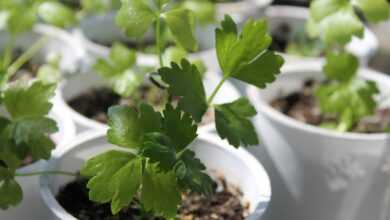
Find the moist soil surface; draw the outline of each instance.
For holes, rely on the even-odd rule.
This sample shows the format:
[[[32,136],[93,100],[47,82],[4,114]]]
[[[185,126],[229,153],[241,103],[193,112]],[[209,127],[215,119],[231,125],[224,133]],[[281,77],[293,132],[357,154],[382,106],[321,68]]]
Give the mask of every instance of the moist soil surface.
[[[112,90],[104,87],[91,89],[71,99],[67,102],[69,106],[79,113],[89,118],[102,123],[107,124],[108,120],[107,112],[110,107],[116,105],[126,105],[132,107],[136,107],[142,101],[150,104],[158,110],[162,110],[168,98],[168,95],[166,91],[155,86],[154,85],[144,84],[139,89],[137,93],[131,98],[125,98],[121,97]],[[201,124],[206,124],[213,120],[214,116],[213,111],[209,110],[205,115],[203,120]]]
[[[183,202],[178,212],[177,218],[183,220],[243,220],[247,214],[249,206],[241,204],[242,194],[237,188],[227,185],[223,179],[219,179],[218,184],[215,188],[215,194],[209,198],[192,193],[187,193],[182,195]],[[135,200],[125,209],[116,215],[112,217],[110,206],[110,204],[99,204],[92,202],[88,199],[88,189],[86,188],[87,180],[80,177],[61,188],[57,196],[57,200],[64,209],[79,220],[164,220],[161,218],[153,217],[142,212],[139,207],[139,201]]]
[[[277,98],[271,102],[271,106],[284,114],[304,123],[310,124],[316,126],[320,126],[324,124],[337,122],[337,118],[331,115],[327,115],[321,114],[319,106],[314,95],[314,92],[319,83],[312,80],[309,80],[305,82],[303,87],[301,91],[295,92],[287,96]],[[363,133],[383,133],[390,125],[390,108],[386,108],[384,109],[378,109],[375,114],[375,115],[364,118],[353,127],[352,132]]]

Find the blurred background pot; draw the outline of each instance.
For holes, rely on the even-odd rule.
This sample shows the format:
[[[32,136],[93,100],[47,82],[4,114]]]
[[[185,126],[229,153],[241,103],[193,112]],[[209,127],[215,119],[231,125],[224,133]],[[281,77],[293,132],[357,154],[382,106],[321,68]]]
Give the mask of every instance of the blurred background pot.
[[[390,218],[389,208],[390,194],[389,188],[390,182],[389,174],[390,160],[390,134],[373,134],[339,133],[299,122],[283,114],[271,107],[270,101],[282,95],[289,94],[302,88],[304,81],[308,79],[322,79],[321,69],[322,65],[316,62],[310,64],[306,62],[287,66],[277,80],[264,90],[260,91],[252,87],[248,89],[248,95],[257,108],[260,114],[255,120],[256,125],[260,132],[264,143],[271,158],[292,196],[282,199],[291,199],[290,203],[296,206],[292,213],[286,213],[280,220],[288,219],[294,215],[297,219],[336,220],[360,220],[375,219],[382,220]],[[366,69],[360,69],[359,77],[377,82],[382,95],[390,94],[390,78],[383,74]],[[382,107],[390,107],[390,101],[381,103]]]

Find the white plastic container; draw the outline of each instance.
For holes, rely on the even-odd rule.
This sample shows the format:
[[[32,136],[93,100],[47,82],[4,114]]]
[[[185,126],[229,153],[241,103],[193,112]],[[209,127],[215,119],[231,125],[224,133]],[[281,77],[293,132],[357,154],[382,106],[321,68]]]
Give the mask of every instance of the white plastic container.
[[[87,72],[84,74],[78,74],[64,82],[60,87],[59,91],[57,91],[57,95],[55,103],[58,106],[69,114],[71,118],[76,124],[78,133],[87,130],[91,129],[96,130],[107,129],[107,125],[88,118],[79,113],[73,109],[68,105],[66,101],[92,88],[97,88],[104,85],[104,81],[96,74],[91,72]],[[239,93],[233,85],[226,81],[225,83],[215,98],[215,103],[222,103],[234,101],[240,97]],[[210,95],[216,87],[222,78],[215,73],[210,72],[205,74],[204,84],[205,86],[206,94]],[[206,132],[210,131],[215,130],[215,124],[208,124],[200,128],[202,132]]]
[[[241,21],[245,20],[250,17],[259,17],[264,15],[264,12],[269,5],[274,1],[272,0],[238,0],[238,1],[222,3],[218,3],[216,4],[217,8],[217,18],[222,20],[226,13],[232,16],[235,21]]]
[[[15,45],[15,49],[19,49],[26,50],[38,40],[45,36],[49,37],[48,41],[47,41],[38,53],[38,54],[33,57],[32,62],[38,63],[42,63],[46,61],[49,56],[56,55],[60,55],[61,57],[60,68],[63,73],[72,73],[76,72],[79,68],[82,60],[86,54],[83,46],[79,45],[79,41],[65,31],[48,25],[39,24],[34,27],[32,32],[27,32],[18,36]],[[5,32],[0,32],[0,51],[4,50],[4,46],[8,43],[9,35]]]
[[[22,203],[16,207],[8,210],[0,210],[0,220],[8,220],[31,219],[29,218],[38,219],[43,219],[41,220],[49,219],[49,216],[45,206],[39,194],[39,176],[33,176],[31,177],[20,177],[16,179],[21,186],[23,190],[24,197]],[[74,124],[72,120],[69,120],[69,115],[65,112],[60,109],[54,108],[49,115],[49,117],[54,119],[57,123],[59,130],[57,133],[53,134],[52,139],[56,144],[56,148],[53,152],[61,150],[67,146],[65,145],[74,139],[76,133],[76,129]],[[44,161],[39,161],[32,164],[17,170],[17,173],[25,173],[38,172],[43,170]]]
[[[290,26],[292,32],[304,28],[305,23],[309,16],[309,11],[306,7],[286,6],[271,6],[267,8],[265,13],[270,29],[271,33],[278,29],[282,24],[286,24]],[[378,41],[374,33],[367,28],[365,30],[364,37],[361,39],[354,37],[352,41],[347,45],[347,49],[354,54],[359,57],[362,65],[367,65],[368,61],[374,56],[378,49]],[[302,57],[293,55],[283,54],[283,55],[287,62],[292,62],[304,60],[305,61],[316,61],[324,59],[320,57]]]
[[[192,148],[196,153],[198,158],[203,161],[208,169],[219,172],[225,177],[228,183],[237,186],[243,192],[244,200],[250,204],[250,211],[256,214],[255,219],[259,219],[269,201],[271,190],[268,176],[260,163],[244,149],[235,149],[215,136],[208,134],[201,134],[199,138],[193,143]],[[78,171],[85,161],[95,155],[106,151],[113,147],[106,142],[106,138],[104,132],[93,132],[85,133],[79,136],[70,144],[68,148],[56,154],[46,167],[48,170],[55,169],[64,170],[74,172]],[[75,220],[75,218],[65,211],[54,198],[60,187],[72,180],[72,178],[63,176],[42,176],[40,181],[41,183],[41,194],[43,199],[54,215],[55,219],[62,220]]]
[[[390,134],[373,134],[339,133],[299,122],[277,111],[270,106],[269,102],[280,95],[287,94],[300,89],[306,79],[322,79],[321,64],[315,62],[310,64],[306,62],[284,67],[284,72],[277,80],[266,89],[260,91],[252,87],[248,89],[248,96],[256,106],[260,114],[254,122],[262,135],[262,139],[275,165],[292,195],[291,202],[297,206],[291,214],[287,213],[285,217],[278,220],[289,219],[289,216],[295,216],[299,214],[299,219],[334,220],[365,220],[370,219],[381,220],[390,219],[390,181],[389,177],[390,157]],[[390,77],[367,69],[360,69],[359,77],[377,82],[382,95],[390,94]],[[379,103],[384,107],[390,106],[390,101]]]

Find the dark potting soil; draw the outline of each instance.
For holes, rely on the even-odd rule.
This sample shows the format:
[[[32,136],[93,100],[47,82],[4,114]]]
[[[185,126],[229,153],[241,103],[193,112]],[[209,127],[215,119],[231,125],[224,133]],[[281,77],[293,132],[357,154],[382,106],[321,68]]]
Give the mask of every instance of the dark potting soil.
[[[309,7],[310,3],[310,0],[275,0],[271,3],[274,5],[285,5],[296,6]]]
[[[67,102],[74,110],[87,117],[96,121],[107,124],[108,120],[107,112],[110,107],[116,105],[125,105],[135,107],[142,101],[150,104],[155,107],[156,110],[162,110],[168,98],[168,95],[166,91],[155,86],[146,84],[141,86],[135,96],[133,96],[137,98],[125,98],[121,97],[112,90],[104,87],[91,89],[67,101]],[[214,120],[214,115],[213,110],[209,110],[203,118],[201,125],[207,124]]]
[[[219,186],[215,188],[215,193],[210,199],[196,194],[186,194],[182,196],[183,201],[178,213],[177,218],[183,220],[243,220],[247,214],[248,206],[242,205],[241,201],[242,197],[242,193],[237,189],[227,185],[225,181],[221,179]],[[144,213],[140,210],[138,200],[134,199],[128,207],[116,215],[114,217],[111,213],[110,204],[99,204],[90,201],[88,195],[87,180],[79,177],[74,181],[62,187],[56,197],[61,206],[72,215],[80,220],[163,220],[163,218],[152,217],[150,214]]]
[[[71,8],[71,9],[78,10],[82,9],[81,0],[60,0],[60,2],[67,6]]]
[[[318,104],[314,95],[315,89],[319,84],[312,80],[307,80],[302,89],[287,96],[277,98],[271,102],[271,106],[284,114],[304,123],[310,124],[316,126],[320,126],[324,124],[337,122],[337,118],[331,115],[327,115],[321,114],[320,108]],[[385,131],[390,125],[390,108],[378,109],[375,115],[364,118],[353,127],[352,132],[365,133],[381,133]]]
[[[81,114],[91,119],[98,121],[102,123],[107,123],[108,119],[107,112],[108,108],[115,105],[126,105],[134,107],[138,105],[139,101],[143,101],[147,103],[151,104],[157,108],[162,106],[166,101],[168,96],[165,90],[160,89],[155,86],[145,84],[139,88],[138,92],[133,97],[137,98],[122,98],[112,90],[104,87],[91,89],[69,100],[68,103],[72,108]]]
[[[271,49],[282,53],[286,52],[287,47],[290,39],[289,38],[291,32],[291,28],[288,24],[284,23],[283,22],[272,34],[272,42],[270,48]]]

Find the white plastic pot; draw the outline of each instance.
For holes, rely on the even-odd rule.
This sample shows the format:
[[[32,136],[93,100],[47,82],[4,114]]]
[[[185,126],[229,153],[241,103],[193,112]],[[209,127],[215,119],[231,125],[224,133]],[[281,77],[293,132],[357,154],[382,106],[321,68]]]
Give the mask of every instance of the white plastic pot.
[[[262,139],[274,163],[284,180],[293,198],[282,198],[291,200],[289,204],[297,204],[292,213],[288,213],[278,220],[290,219],[290,216],[297,216],[297,219],[336,220],[366,220],[370,219],[381,220],[390,219],[390,174],[389,170],[390,164],[390,134],[373,134],[339,133],[299,122],[279,112],[271,107],[269,102],[277,97],[299,90],[306,79],[322,79],[321,63],[298,63],[285,67],[284,73],[272,84],[265,90],[260,91],[252,87],[248,89],[248,96],[256,106],[260,114],[254,122],[262,135]],[[360,69],[359,77],[377,82],[382,95],[390,94],[390,77],[367,69]],[[390,101],[380,103],[383,107],[390,106]]]
[[[34,27],[32,32],[27,32],[23,34],[20,34],[16,40],[15,47],[17,49],[21,49],[25,50],[29,48],[33,44],[44,36],[48,36],[49,40],[43,46],[36,56],[33,57],[32,62],[39,63],[44,63],[50,55],[61,55],[60,69],[65,73],[71,73],[76,72],[79,68],[81,61],[85,56],[85,51],[84,49],[73,36],[62,30],[48,25],[39,24]],[[0,32],[0,51],[4,50],[5,45],[8,43],[9,35],[5,32]]]
[[[233,17],[234,21],[241,21],[245,20],[250,17],[259,17],[264,15],[264,12],[269,5],[274,1],[272,0],[238,0],[238,1],[223,3],[218,3],[216,4],[217,8],[217,17],[219,20],[223,19],[226,14],[228,14]]]
[[[199,138],[193,143],[191,147],[195,152],[197,156],[206,166],[211,171],[215,171],[222,174],[226,179],[228,183],[239,187],[243,194],[243,200],[250,203],[250,212],[256,215],[255,219],[259,219],[267,205],[271,192],[269,179],[262,165],[251,155],[245,149],[236,149],[213,135],[207,134],[201,134]],[[55,155],[46,168],[48,170],[64,170],[72,172],[77,172],[86,160],[98,154],[106,151],[114,147],[108,144],[104,132],[100,131],[98,132],[91,132],[85,133],[79,136],[65,149]],[[56,200],[55,197],[61,187],[72,180],[72,177],[60,176],[42,176],[40,181],[41,185],[41,195],[46,204],[52,212],[55,218],[59,220],[75,220],[75,218],[65,211]]]
[[[8,220],[31,219],[49,219],[48,211],[46,213],[46,208],[39,194],[39,176],[35,176],[33,177],[21,177],[16,179],[21,186],[23,190],[24,197],[22,203],[16,207],[4,211],[0,209],[0,219]],[[56,148],[53,152],[61,150],[67,146],[65,145],[74,139],[76,132],[75,126],[73,122],[68,115],[68,114],[60,109],[54,108],[49,115],[49,117],[54,119],[57,123],[59,130],[57,133],[53,134],[52,139],[56,144]],[[25,173],[38,172],[43,170],[44,166],[44,161],[39,161],[18,170],[17,169],[17,173]]]
[[[88,118],[79,113],[73,109],[68,105],[66,101],[92,88],[96,88],[104,85],[104,81],[95,73],[91,72],[87,72],[83,74],[79,74],[65,81],[60,87],[59,91],[57,91],[57,95],[55,103],[60,108],[69,113],[70,117],[76,124],[78,133],[87,130],[91,129],[96,130],[107,129],[107,125]],[[224,103],[233,101],[240,97],[239,93],[233,85],[226,81],[215,98],[215,103]],[[220,81],[221,77],[215,73],[209,72],[205,74],[204,82],[206,94],[210,95],[216,87]],[[200,128],[202,132],[207,132],[215,130],[215,124],[209,124],[203,126]]]
[[[295,30],[300,30],[304,28],[305,23],[309,16],[309,11],[306,7],[286,6],[271,6],[267,8],[265,13],[267,18],[271,33],[278,29],[282,24],[288,24],[292,30],[291,33]],[[374,56],[378,49],[378,41],[375,35],[367,28],[365,30],[364,37],[360,39],[356,37],[353,38],[352,42],[347,45],[347,49],[351,52],[359,57],[361,64],[366,65],[372,56]],[[323,59],[319,57],[303,57],[285,54],[283,55],[287,62],[293,62],[302,60],[309,61],[317,61]]]

